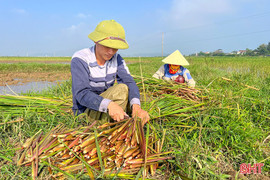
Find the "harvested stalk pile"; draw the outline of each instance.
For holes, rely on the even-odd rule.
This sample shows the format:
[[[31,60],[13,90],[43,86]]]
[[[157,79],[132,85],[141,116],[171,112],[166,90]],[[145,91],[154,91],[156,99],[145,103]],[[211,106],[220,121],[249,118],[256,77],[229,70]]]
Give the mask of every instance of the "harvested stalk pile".
[[[159,167],[159,162],[172,158],[168,156],[163,156],[172,152],[161,152],[163,143],[153,133],[149,134],[149,126],[147,126],[147,132],[145,137],[144,133],[143,126],[141,121],[133,118],[115,123],[106,123],[94,129],[95,121],[91,126],[74,129],[66,129],[59,125],[45,135],[39,132],[27,141],[23,146],[20,159],[18,160],[17,165],[32,166],[32,174],[33,178],[37,177],[40,163],[48,165],[51,168],[58,170],[58,173],[53,175],[54,178],[65,178],[65,175],[72,177],[72,174],[79,172],[87,173],[91,179],[94,179],[96,175],[114,176],[118,174],[123,174],[127,175],[132,174],[137,174],[143,170],[143,175],[147,176],[149,172],[154,176],[157,168]]]
[[[206,98],[206,97],[202,95],[202,91],[197,88],[191,88],[186,85],[186,84],[174,82],[175,81],[166,81],[153,78],[143,78],[143,81],[141,77],[136,76],[133,78],[141,81],[136,84],[140,87],[141,86],[149,91],[154,96],[152,97],[157,97],[164,94],[170,94],[176,97],[181,97],[179,98],[185,99],[190,101],[199,102]]]
[[[185,85],[180,85],[183,87],[178,87],[178,89],[172,89],[169,87],[164,87],[158,91],[154,92],[153,91],[153,96],[155,97],[159,96],[163,94],[172,94],[176,96],[177,97],[181,97],[183,99],[194,101],[201,101],[202,99],[201,92],[199,90],[191,88],[189,88]]]
[[[71,113],[72,101],[73,100],[69,97],[60,98],[58,97],[45,97],[37,96],[7,95],[0,95],[0,111],[2,115],[21,115],[22,111],[25,111],[26,109],[30,111],[35,111],[41,113],[48,112],[52,114],[59,112],[62,113]]]

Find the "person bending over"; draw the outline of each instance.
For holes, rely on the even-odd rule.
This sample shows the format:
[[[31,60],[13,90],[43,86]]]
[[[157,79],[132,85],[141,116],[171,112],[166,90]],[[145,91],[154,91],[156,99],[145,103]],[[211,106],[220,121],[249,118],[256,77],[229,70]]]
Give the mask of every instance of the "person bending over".
[[[157,72],[153,75],[154,78],[166,80],[171,80],[175,81],[179,83],[185,83],[190,87],[194,88],[195,86],[195,82],[191,75],[190,74],[189,70],[186,68],[182,66],[185,65],[189,65],[188,61],[184,58],[178,50],[177,50],[163,60],[162,60],[165,64],[161,66]]]
[[[99,125],[112,120],[118,121],[123,120],[127,115],[126,110],[130,108],[133,117],[137,116],[143,120],[144,124],[150,119],[148,112],[141,109],[140,102],[140,95],[139,90],[134,80],[130,74],[129,70],[123,58],[117,53],[118,49],[127,49],[129,46],[125,38],[125,33],[124,29],[120,24],[113,20],[104,20],[98,24],[93,32],[88,35],[89,38],[94,41],[95,45],[91,47],[80,50],[74,53],[71,62],[72,85],[73,101],[73,106],[72,110],[76,116],[82,113],[86,113],[91,121],[100,120]],[[115,85],[115,81],[117,81],[117,85]]]

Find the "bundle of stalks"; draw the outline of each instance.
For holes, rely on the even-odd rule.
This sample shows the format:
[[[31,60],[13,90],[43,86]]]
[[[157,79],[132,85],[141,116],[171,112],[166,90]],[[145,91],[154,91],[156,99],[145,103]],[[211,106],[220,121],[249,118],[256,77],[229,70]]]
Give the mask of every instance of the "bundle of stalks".
[[[44,135],[39,132],[31,138],[24,144],[21,156],[17,163],[19,165],[32,166],[32,175],[35,179],[38,175],[38,164],[43,163],[60,171],[56,174],[52,176],[57,179],[67,175],[72,177],[72,173],[81,172],[87,173],[92,180],[97,173],[109,176],[113,174],[137,174],[144,167],[144,176],[148,176],[149,171],[153,177],[160,162],[172,158],[168,156],[163,156],[172,152],[161,152],[162,146],[160,142],[155,135],[149,135],[149,125],[147,125],[147,133],[145,137],[143,127],[141,120],[131,118],[129,119],[114,123],[106,123],[96,128],[93,127],[96,122],[87,127],[82,127],[75,129],[67,129],[60,125],[56,127],[46,134]]]
[[[164,118],[168,120],[171,116],[174,121],[176,117],[180,117],[184,118],[192,116],[197,116],[199,112],[201,112],[205,110],[207,106],[208,102],[200,102],[200,103],[183,99],[170,94],[165,94],[161,96],[152,101],[149,105],[149,109],[148,111],[150,115],[151,113],[151,119],[155,119],[163,117]]]
[[[180,97],[184,99],[198,102],[202,100],[201,92],[199,90],[191,88],[189,88],[185,85],[184,84],[180,85],[177,89],[173,89],[167,86],[162,87],[159,91],[157,91],[153,92],[153,96],[155,97],[159,96],[163,94],[172,94],[176,96],[176,97]]]
[[[16,115],[20,115],[22,112],[22,110],[26,109],[39,112],[47,112],[54,113],[55,111],[66,112],[70,112],[70,110],[72,106],[72,100],[67,98],[49,97],[43,97],[37,96],[39,97],[32,96],[28,96],[8,95],[0,95],[0,110],[2,114],[6,114],[7,115],[11,114]]]
[[[180,97],[187,100],[198,102],[199,102],[207,97],[202,95],[202,90],[201,90],[198,88],[191,88],[189,87],[185,84],[181,83],[177,83],[173,81],[165,81],[153,78],[144,78],[143,81],[143,84],[146,90],[147,88],[149,92],[151,92],[154,97],[156,97],[165,94],[169,94],[173,95],[177,97]],[[141,77],[137,76],[134,76],[134,79],[141,80]],[[142,83],[142,82],[138,82],[137,85],[140,87]]]
[[[171,121],[169,120],[175,121],[175,118],[183,118],[194,117],[198,115],[201,111],[205,110],[205,108],[209,102],[207,97],[203,90],[196,88],[197,89],[187,87],[185,84],[181,84],[170,81],[165,81],[153,78],[147,78],[138,76],[134,76],[135,81],[138,81],[137,85],[142,88],[144,93],[141,100],[146,102],[147,110],[151,116],[152,121],[154,119],[166,120]]]

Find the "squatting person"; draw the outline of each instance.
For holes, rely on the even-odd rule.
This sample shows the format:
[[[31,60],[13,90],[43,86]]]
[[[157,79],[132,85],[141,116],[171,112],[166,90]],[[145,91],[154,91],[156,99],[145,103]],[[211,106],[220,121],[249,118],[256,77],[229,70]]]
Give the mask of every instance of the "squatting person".
[[[194,88],[195,86],[195,82],[190,73],[188,69],[182,66],[190,65],[189,64],[187,60],[186,60],[178,50],[177,50],[161,61],[165,63],[165,64],[161,66],[157,72],[153,75],[154,78],[166,80],[172,80],[181,83],[185,83],[190,87]]]
[[[136,116],[142,119],[145,124],[149,119],[149,113],[140,108],[140,95],[139,90],[134,80],[130,74],[129,70],[123,58],[117,53],[118,49],[127,49],[129,46],[125,38],[125,32],[123,27],[117,22],[113,20],[104,20],[98,24],[93,32],[88,35],[89,38],[94,41],[95,45],[89,48],[86,48],[76,52],[72,57],[71,64],[72,83],[73,103],[73,111],[76,116],[82,113],[86,113],[91,121],[96,120],[100,120],[99,123],[104,123],[111,120],[119,121],[125,118],[127,109],[131,109],[132,117]],[[115,80],[118,83],[115,85]]]

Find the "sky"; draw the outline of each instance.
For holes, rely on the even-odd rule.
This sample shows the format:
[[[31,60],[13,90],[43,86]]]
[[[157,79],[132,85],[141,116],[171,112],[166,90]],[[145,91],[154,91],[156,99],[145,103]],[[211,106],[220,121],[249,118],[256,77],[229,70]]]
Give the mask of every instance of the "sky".
[[[135,0],[101,0],[97,1],[89,0],[61,0],[0,0],[0,56],[71,56],[77,51],[81,49],[93,46],[94,44],[87,36],[92,32],[100,21],[113,19],[118,22],[124,27],[126,34],[126,39],[131,48],[117,51],[124,57],[137,56],[165,56],[173,52],[178,49],[184,55],[200,52],[212,52],[220,48],[225,52],[230,52],[236,50],[255,49],[260,45],[270,42],[270,0]]]

